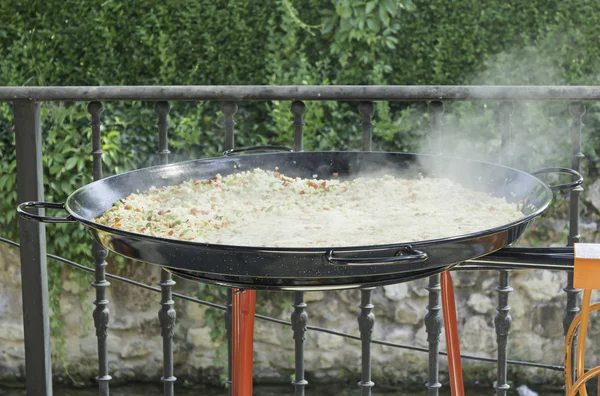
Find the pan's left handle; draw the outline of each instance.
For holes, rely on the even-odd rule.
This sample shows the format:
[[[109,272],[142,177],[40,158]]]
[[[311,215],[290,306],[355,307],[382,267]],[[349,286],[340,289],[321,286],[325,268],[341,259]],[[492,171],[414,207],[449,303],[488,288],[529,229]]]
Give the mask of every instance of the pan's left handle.
[[[285,146],[267,145],[263,145],[259,146],[251,146],[235,148],[223,152],[223,156],[228,156],[235,153],[247,152],[256,151],[282,151],[293,152],[293,149]]]
[[[56,203],[33,201],[28,202],[24,202],[17,206],[17,210],[18,214],[23,217],[27,219],[36,221],[44,223],[73,223],[78,221],[72,216],[70,214],[66,217],[58,217],[42,216],[29,213],[24,210],[30,208],[60,209],[65,209],[64,203]]]
[[[567,183],[549,186],[548,186],[551,190],[556,191],[568,191],[573,189],[579,186],[583,183],[584,179],[582,175],[578,172],[569,168],[565,168],[558,167],[554,168],[547,168],[539,169],[530,173],[537,176],[537,175],[555,173],[567,174],[577,177],[574,181]]]

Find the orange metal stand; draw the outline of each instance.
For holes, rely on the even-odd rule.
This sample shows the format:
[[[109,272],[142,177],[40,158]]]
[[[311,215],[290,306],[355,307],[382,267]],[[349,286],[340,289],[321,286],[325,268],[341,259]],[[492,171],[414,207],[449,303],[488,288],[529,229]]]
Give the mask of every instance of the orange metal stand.
[[[450,383],[452,396],[464,396],[464,389],[460,351],[460,345],[458,335],[457,315],[453,288],[451,275],[449,271],[441,273],[442,305],[447,349],[448,355]]]
[[[234,289],[232,305],[232,396],[252,396],[253,350],[253,337],[256,291],[241,291]],[[458,333],[455,302],[451,276],[448,271],[441,274],[442,302],[448,356],[452,396],[464,396],[464,390]]]
[[[232,396],[252,396],[253,365],[253,341],[254,319],[256,300],[256,291],[241,291],[234,288],[232,302]]]

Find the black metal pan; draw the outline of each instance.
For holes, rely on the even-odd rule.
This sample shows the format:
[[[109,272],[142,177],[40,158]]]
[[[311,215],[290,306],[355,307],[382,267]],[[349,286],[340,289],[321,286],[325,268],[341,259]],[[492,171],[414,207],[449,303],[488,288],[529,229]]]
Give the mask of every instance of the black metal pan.
[[[347,288],[396,283],[426,276],[449,269],[459,263],[486,255],[508,246],[520,237],[529,223],[547,208],[553,197],[550,187],[531,174],[495,164],[449,157],[419,154],[366,152],[278,152],[253,154],[188,161],[127,172],[91,183],[77,190],[62,204],[39,202],[25,202],[18,206],[18,213],[26,218],[48,223],[80,222],[85,225],[96,240],[111,251],[129,258],[162,266],[181,276],[232,287],[290,290],[318,290]],[[525,200],[534,206],[524,208],[524,217],[510,224],[476,233],[441,239],[368,246],[290,248],[219,245],[167,239],[118,230],[93,222],[118,200],[138,191],[143,191],[153,186],[159,187],[179,184],[190,179],[208,179],[219,173],[224,176],[236,172],[258,168],[271,169],[275,167],[288,176],[310,177],[315,174],[321,177],[337,173],[340,179],[351,178],[366,172],[384,169],[407,177],[426,176],[447,177],[469,188],[485,191],[513,202]],[[26,211],[30,207],[67,209],[68,217],[39,216]],[[577,176],[578,180],[551,189],[571,188],[582,183],[582,176],[569,169],[552,168],[540,172],[565,172]]]

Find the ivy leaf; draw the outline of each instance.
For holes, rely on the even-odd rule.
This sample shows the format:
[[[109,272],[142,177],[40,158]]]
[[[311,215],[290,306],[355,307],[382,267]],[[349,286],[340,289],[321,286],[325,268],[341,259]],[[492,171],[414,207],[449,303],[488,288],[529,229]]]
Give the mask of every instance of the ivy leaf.
[[[74,168],[78,161],[78,157],[71,157],[66,161],[65,165],[65,169],[67,170],[71,170],[73,168]]]
[[[331,32],[334,28],[336,24],[337,17],[330,17],[332,18],[327,18],[323,23],[324,28],[323,26],[322,32],[325,36],[326,35]]]
[[[61,187],[62,191],[66,194],[70,194],[72,193],[74,189],[70,186],[72,185],[67,181],[62,181],[61,183]]]
[[[384,23],[387,27],[388,23],[388,16],[385,7],[381,6],[378,9],[379,17],[382,23]]]
[[[0,178],[0,189],[3,189],[8,180],[9,176],[10,175],[6,174],[1,177]]]
[[[374,9],[376,5],[376,2],[374,1],[368,1],[365,7],[365,11],[367,14],[371,13]]]
[[[378,32],[380,28],[380,26],[379,22],[375,19],[370,18],[368,19],[367,20],[367,24],[369,28],[370,29],[375,32]]]
[[[338,15],[339,15],[343,18],[350,18],[352,15],[352,9],[350,5],[346,4],[342,6],[337,10]]]
[[[405,0],[402,5],[402,8],[409,12],[414,11],[416,7],[415,7],[414,3],[410,0]]]
[[[78,172],[82,172],[84,170],[85,166],[85,159],[81,157],[79,157],[77,163],[77,168]]]
[[[383,4],[387,11],[391,16],[395,16],[396,14],[397,9],[398,5],[396,1],[397,0],[383,0]]]

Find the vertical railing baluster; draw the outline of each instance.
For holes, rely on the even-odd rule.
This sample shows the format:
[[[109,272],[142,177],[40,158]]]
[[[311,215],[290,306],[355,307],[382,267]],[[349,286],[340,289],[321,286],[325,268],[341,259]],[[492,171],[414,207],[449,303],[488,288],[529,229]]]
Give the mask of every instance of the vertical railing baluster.
[[[513,128],[512,117],[515,110],[515,103],[508,101],[502,101],[499,106],[499,111],[501,130],[501,150],[499,162],[507,166],[512,166],[513,164],[514,151]]]
[[[25,343],[26,387],[28,395],[52,396],[52,382],[48,301],[48,285],[46,259],[46,236],[44,224],[19,218],[19,232],[22,243],[20,250],[24,337]],[[18,100],[13,102],[14,123],[17,163],[17,198],[19,203],[27,201],[44,201],[40,104],[29,100]]]
[[[497,313],[494,319],[495,330],[498,349],[497,352],[498,359],[497,364],[497,377],[495,386],[497,396],[505,396],[510,388],[508,383],[507,372],[508,346],[509,335],[512,323],[512,318],[509,312],[511,308],[508,303],[509,293],[514,290],[510,286],[510,272],[507,270],[499,270],[499,286],[494,289],[498,294],[498,306],[496,307]],[[514,103],[509,101],[500,102],[499,110],[501,129],[501,162],[508,166],[513,166],[514,148],[512,117],[514,113],[515,107]]]
[[[375,317],[372,311],[374,307],[371,301],[371,295],[374,287],[361,289],[361,302],[360,307],[361,311],[358,318],[362,350],[361,353],[361,380],[358,384],[361,390],[361,396],[370,396],[374,385],[374,383],[371,379],[371,343],[374,326]]]
[[[234,148],[235,142],[235,125],[234,116],[238,108],[236,102],[224,102],[222,105],[222,111],[224,115],[224,150],[228,150]],[[232,376],[232,311],[233,291],[228,288],[227,293],[226,311],[224,313],[224,317],[228,343],[228,375],[226,381],[229,387],[228,393],[231,396],[232,392],[231,382]]]
[[[431,116],[430,124],[433,135],[433,139],[435,139],[435,147],[433,151],[438,154],[442,154],[444,151],[443,126],[442,119],[445,109],[444,103],[441,101],[431,101],[428,105],[428,112]]]
[[[361,396],[370,396],[374,383],[371,379],[371,342],[374,325],[375,316],[372,312],[373,306],[371,302],[371,298],[373,287],[361,289],[361,302],[360,306],[361,310],[358,319],[362,348],[361,353],[361,380],[358,384],[361,390]],[[372,119],[374,112],[374,104],[369,101],[359,103],[358,110],[361,118],[362,136],[362,151],[372,151],[372,136],[373,126]]]
[[[229,388],[228,393],[230,396],[232,392],[231,384],[232,384],[231,377],[232,379],[232,313],[233,291],[231,288],[227,288],[227,294],[226,309],[224,312],[225,328],[226,328],[228,359],[228,369],[226,383]]]
[[[303,120],[303,115],[306,109],[306,105],[301,101],[294,101],[291,105],[290,109],[293,115],[294,141],[294,151],[299,152],[303,150],[303,127],[305,124]]]
[[[428,311],[425,317],[425,323],[429,348],[428,377],[427,387],[429,396],[437,396],[441,387],[439,380],[439,350],[440,336],[442,329],[441,298],[441,293],[440,274],[429,277],[429,283],[426,288],[429,294],[429,302],[427,308]],[[436,153],[441,154],[443,150],[442,133],[442,116],[444,112],[444,104],[440,101],[431,101],[428,106],[428,111],[431,115],[431,126],[437,146]]]
[[[308,383],[304,377],[304,345],[307,322],[308,322],[308,315],[306,311],[307,304],[304,301],[304,292],[295,292],[295,297],[293,306],[294,310],[291,316],[291,321],[293,329],[293,337],[295,341],[295,377],[292,383],[295,389],[295,396],[305,396],[305,388]]]
[[[441,292],[440,275],[434,275],[429,278],[429,283],[426,287],[429,294],[429,299],[427,308],[428,312],[425,316],[425,323],[429,348],[428,375],[428,381],[426,384],[429,396],[437,396],[441,387],[439,380],[439,350],[440,336],[442,327],[441,300],[440,294]]]
[[[372,151],[372,136],[373,126],[372,119],[374,112],[374,104],[371,102],[361,102],[358,107],[358,110],[361,117],[361,123],[363,135],[362,136],[362,151]]]
[[[306,385],[309,383],[305,380],[304,373],[304,345],[306,329],[308,318],[306,310],[307,305],[304,300],[304,292],[295,292],[294,302],[293,306],[294,310],[291,316],[291,321],[293,329],[293,337],[295,341],[295,377],[292,383],[295,389],[295,396],[304,396]],[[291,105],[290,110],[293,114],[294,142],[294,151],[299,152],[303,151],[303,130],[304,122],[302,117],[305,112],[306,108],[305,104],[301,101],[294,101]]]
[[[161,289],[161,299],[160,303],[161,307],[159,311],[158,316],[161,328],[161,335],[163,339],[163,376],[160,378],[163,383],[163,392],[165,396],[174,396],[174,384],[176,380],[173,368],[173,340],[176,318],[176,312],[174,308],[174,302],[172,298],[172,287],[177,283],[172,278],[171,272],[161,269],[161,280],[157,283]],[[168,124],[167,117],[170,110],[170,106],[168,102],[157,102],[155,105],[155,111],[158,117],[157,123],[159,131],[158,157],[160,165],[166,165],[168,162],[169,149],[168,151]]]
[[[168,122],[167,117],[170,111],[170,106],[168,102],[157,102],[155,105],[155,111],[158,116],[157,124],[159,131],[158,153],[159,164],[164,165],[168,164],[168,157],[170,153],[168,146]]]
[[[101,137],[101,125],[102,127],[101,115],[103,111],[103,105],[99,102],[90,102],[88,105],[88,111],[91,117],[92,139],[93,175],[93,180],[99,180],[103,178],[102,157],[103,155]]]
[[[222,111],[224,115],[224,130],[225,134],[224,139],[224,150],[228,150],[234,148],[235,144],[235,127],[236,123],[234,120],[234,116],[239,108],[235,102],[224,102],[222,106]]]
[[[499,271],[499,286],[494,289],[498,294],[498,306],[496,307],[497,313],[494,319],[495,330],[496,332],[498,349],[497,376],[495,387],[497,396],[506,396],[510,386],[507,381],[507,364],[508,342],[509,334],[512,323],[512,319],[509,313],[511,308],[508,304],[508,296],[513,290],[509,283],[509,271]]]
[[[96,378],[99,384],[99,392],[100,396],[109,396],[109,383],[111,377],[108,373],[107,340],[107,332],[109,325],[109,310],[107,306],[109,302],[106,298],[106,289],[110,284],[105,277],[107,251],[99,242],[93,241],[92,251],[95,262],[95,280],[91,285],[96,288],[96,299],[94,303],[96,307],[93,312],[93,316],[96,332],[98,347],[98,354],[99,374]],[[93,168],[93,176],[94,180],[98,180],[102,179],[102,163],[101,120],[101,114],[103,110],[103,105],[99,102],[90,102],[88,106],[88,111],[91,116]]]
[[[581,161],[584,156],[582,152],[581,136],[584,125],[583,122],[583,117],[586,111],[586,106],[582,103],[572,103],[569,107],[569,111],[573,118],[571,125],[572,147],[572,155],[571,168],[577,171],[581,171]],[[580,196],[583,191],[583,187],[579,186],[570,191],[569,224],[568,246],[572,246],[580,241],[579,228],[579,222]],[[573,320],[580,310],[578,306],[578,298],[580,290],[573,288],[573,272],[568,272],[568,281],[567,286],[563,289],[567,295],[567,301],[563,323],[565,335]],[[575,353],[573,353],[572,368],[573,366],[572,378],[575,378]],[[576,333],[572,346],[574,352],[577,348],[578,340]]]

